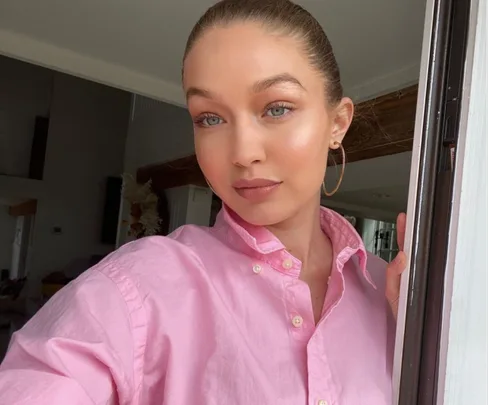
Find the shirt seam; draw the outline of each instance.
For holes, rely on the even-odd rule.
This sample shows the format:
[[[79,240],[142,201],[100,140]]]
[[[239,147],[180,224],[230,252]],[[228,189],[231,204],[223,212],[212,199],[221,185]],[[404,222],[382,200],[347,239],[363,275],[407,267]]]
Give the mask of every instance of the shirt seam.
[[[143,370],[146,347],[147,347],[147,315],[143,304],[143,300],[139,290],[131,278],[126,275],[120,273],[120,270],[110,263],[109,265],[102,269],[94,269],[100,274],[113,283],[116,287],[125,304],[129,320],[134,351],[134,371],[138,378],[133,378],[138,382],[134,384],[134,393],[131,399],[137,398],[136,404],[140,404],[139,396],[143,380]],[[134,309],[129,303],[129,300],[126,292],[124,292],[119,283],[124,281],[131,284],[132,289],[137,295],[139,307]],[[144,321],[142,326],[144,330],[144,337],[140,343],[140,349],[137,343],[138,339],[135,332],[137,322],[135,320],[135,312],[144,314]],[[127,373],[123,371],[125,381],[129,386]],[[104,269],[108,270],[110,274],[105,274]],[[137,363],[141,363],[139,367],[137,367]],[[138,357],[140,361],[136,361]]]

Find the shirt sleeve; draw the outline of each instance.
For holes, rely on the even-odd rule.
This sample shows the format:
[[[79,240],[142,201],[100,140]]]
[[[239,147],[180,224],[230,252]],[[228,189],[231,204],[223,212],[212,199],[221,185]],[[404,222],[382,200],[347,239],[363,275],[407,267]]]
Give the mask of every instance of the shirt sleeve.
[[[129,284],[119,285],[106,275],[96,270],[90,270],[61,290],[19,331],[14,334],[7,354],[0,368],[0,405],[45,405],[138,404],[136,392],[141,378],[140,351],[141,341],[134,329],[141,325],[133,316],[140,308],[133,288]]]

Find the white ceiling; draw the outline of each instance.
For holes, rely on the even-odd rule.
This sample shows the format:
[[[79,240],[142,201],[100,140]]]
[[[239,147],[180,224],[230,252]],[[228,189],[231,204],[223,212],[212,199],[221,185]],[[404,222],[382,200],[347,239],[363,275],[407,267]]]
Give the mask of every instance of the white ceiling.
[[[193,25],[204,10],[215,1],[209,0],[89,0],[77,1],[55,0],[1,0],[0,5],[0,53],[176,104],[184,104],[180,88],[181,59],[186,39]],[[415,83],[418,78],[425,0],[305,0],[300,1],[321,22],[332,42],[342,71],[344,85],[348,94],[356,99],[365,99]]]
[[[331,198],[327,199],[323,199],[323,204],[344,212],[350,215],[387,221],[394,221],[399,212],[406,212],[407,206],[409,186],[407,180],[406,184],[398,186],[382,187],[345,192],[339,192]]]
[[[390,221],[395,219],[398,213],[406,210],[408,197],[412,152],[403,153],[349,163],[347,164],[341,186],[336,194],[331,197],[323,197],[322,202],[323,204],[350,214],[365,217]],[[338,166],[336,171],[334,167],[329,167],[326,176],[328,190],[332,189],[337,183],[342,166]]]

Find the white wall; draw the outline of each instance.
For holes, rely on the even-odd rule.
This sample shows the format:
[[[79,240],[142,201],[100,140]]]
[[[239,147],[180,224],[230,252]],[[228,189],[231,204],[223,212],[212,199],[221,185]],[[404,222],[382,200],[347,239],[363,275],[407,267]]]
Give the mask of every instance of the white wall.
[[[45,116],[49,114],[54,76],[54,72],[8,58],[0,57],[0,198],[6,205],[0,205],[0,269],[11,268],[12,251],[15,229],[16,219],[8,214],[8,204],[15,204],[26,198],[36,198],[43,194],[43,187],[42,182],[25,178],[13,177],[11,176],[28,176],[30,156],[36,116]]]
[[[370,190],[384,188],[394,188],[400,186],[405,186],[408,188],[409,183],[410,169],[412,154],[411,152],[398,153],[398,154],[383,156],[376,158],[347,163],[345,168],[344,177],[337,195],[338,196],[342,193],[361,190]],[[328,168],[327,173],[327,188],[332,189],[337,181],[342,169],[341,165],[337,165],[337,171],[333,166]]]
[[[211,211],[213,193],[209,188],[205,188],[192,185],[186,185],[180,187],[170,188],[166,193],[170,210],[170,218],[169,231],[171,232],[181,226],[187,224],[191,224],[203,226],[209,226]]]
[[[0,175],[0,202],[9,205],[14,205],[22,202],[28,199],[36,199],[42,197],[44,194],[44,183],[41,181],[27,178],[10,176],[4,175]]]
[[[16,176],[28,176],[31,145],[34,132],[35,116],[47,116],[49,112],[54,74],[52,71],[0,56],[0,174]]]
[[[34,233],[34,244],[32,256],[32,270],[39,274],[49,272],[66,265],[72,260],[95,254],[104,254],[114,247],[101,244],[100,239],[105,193],[105,181],[108,176],[117,176],[122,173],[124,152],[130,106],[130,95],[121,91],[62,74],[56,74],[54,84],[50,123],[44,175],[45,197],[39,200]],[[53,233],[53,227],[62,227],[62,235],[57,235]]]
[[[38,206],[35,223],[29,273],[40,277],[46,273],[61,268],[75,260],[109,252],[114,246],[100,244],[100,239],[105,193],[105,181],[108,176],[119,176],[123,171],[124,154],[130,110],[130,94],[125,92],[63,74],[51,72],[22,62],[0,57],[0,129],[0,154],[9,158],[3,162],[0,158],[0,167],[12,175],[27,175],[35,115],[50,115],[50,123],[43,181],[10,176],[0,176],[0,199],[4,201],[26,198],[38,198]],[[0,215],[0,233],[10,219]],[[13,130],[1,132],[2,117],[7,117],[3,122]],[[62,232],[59,236],[53,233],[53,227],[62,227]]]
[[[5,269],[10,269],[11,265],[13,242],[15,234],[16,219],[9,215],[8,209],[9,207],[5,205],[0,205],[0,270]]]
[[[186,109],[140,96],[135,96],[128,133],[124,168],[129,172],[133,172],[142,166],[174,160],[194,153],[193,134],[193,124]]]
[[[125,151],[124,171],[134,175],[138,168],[148,165],[161,163],[174,160],[194,153],[193,134],[193,124],[186,109],[140,96],[134,96],[133,101]],[[124,200],[122,204],[119,225],[118,246],[130,240],[128,236],[129,207]]]

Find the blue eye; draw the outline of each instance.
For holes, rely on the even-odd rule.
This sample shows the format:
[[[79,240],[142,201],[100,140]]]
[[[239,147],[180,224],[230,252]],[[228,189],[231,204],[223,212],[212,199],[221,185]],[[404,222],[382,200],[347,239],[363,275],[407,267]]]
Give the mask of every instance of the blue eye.
[[[213,126],[217,125],[221,123],[221,119],[219,117],[213,116],[209,116],[211,117],[205,117],[202,121],[202,123],[206,126]]]
[[[274,118],[278,118],[287,114],[291,109],[283,106],[274,106],[276,107],[271,107],[266,111],[266,115],[267,115]]]
[[[196,124],[203,127],[209,127],[218,125],[222,123],[223,121],[220,117],[213,115],[208,115],[206,116],[200,116],[202,117],[198,118],[195,120],[195,124]]]

